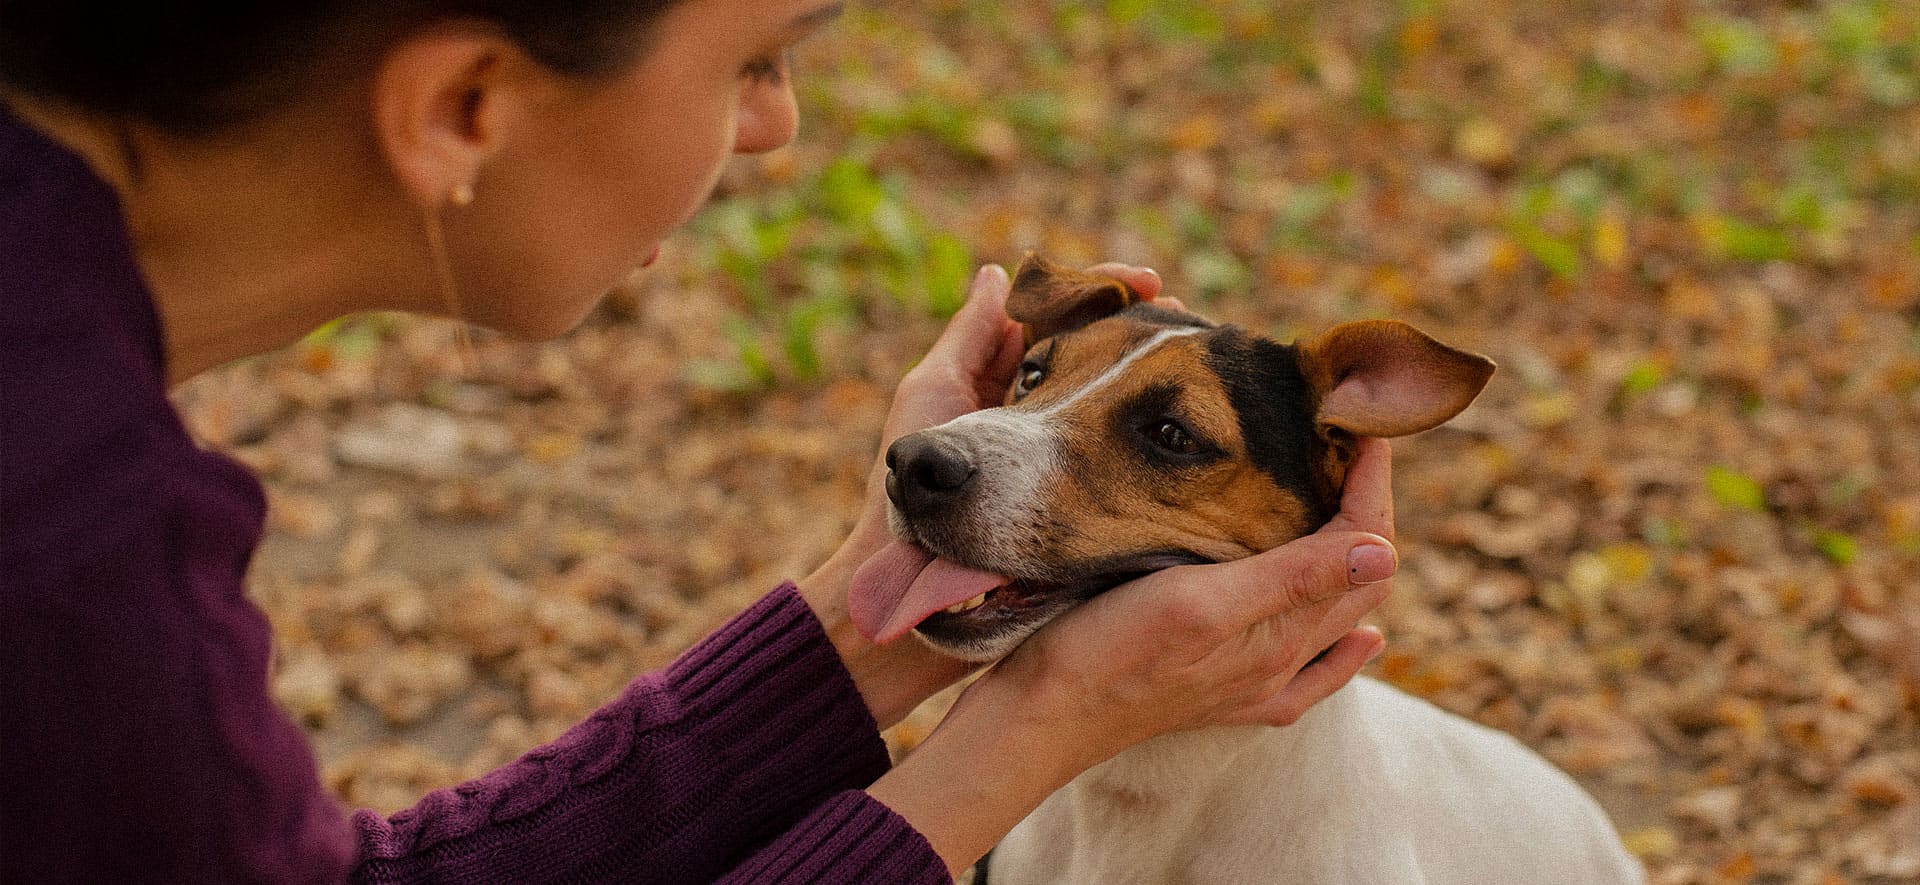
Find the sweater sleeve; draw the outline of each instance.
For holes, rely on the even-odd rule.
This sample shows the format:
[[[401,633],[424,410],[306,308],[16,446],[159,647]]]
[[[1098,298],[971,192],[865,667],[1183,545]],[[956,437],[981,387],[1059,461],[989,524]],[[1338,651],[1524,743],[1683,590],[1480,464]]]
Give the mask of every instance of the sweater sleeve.
[[[944,864],[924,836],[889,808],[863,791],[847,791],[834,796],[780,838],[719,880],[727,885],[762,885],[766,883],[838,883],[879,882],[903,885],[935,885],[952,882]]]
[[[889,881],[921,880],[892,873],[899,868],[944,878],[944,866],[906,822],[859,791],[886,770],[889,761],[873,719],[810,609],[789,583],[766,596],[660,673],[636,680],[623,695],[561,738],[476,781],[429,794],[415,807],[385,819],[364,810],[353,817],[360,855],[353,878],[359,882],[607,880],[665,882],[708,882],[731,870],[740,881],[784,880],[788,872],[843,882],[846,869],[873,869]]]

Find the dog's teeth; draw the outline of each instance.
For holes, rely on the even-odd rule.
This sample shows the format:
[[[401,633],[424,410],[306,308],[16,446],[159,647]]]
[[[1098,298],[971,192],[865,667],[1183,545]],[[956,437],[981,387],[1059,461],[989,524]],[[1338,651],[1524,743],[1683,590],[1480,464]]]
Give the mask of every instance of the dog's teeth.
[[[960,614],[978,607],[984,604],[986,595],[987,594],[983,593],[970,599],[946,608],[944,611],[950,614]]]

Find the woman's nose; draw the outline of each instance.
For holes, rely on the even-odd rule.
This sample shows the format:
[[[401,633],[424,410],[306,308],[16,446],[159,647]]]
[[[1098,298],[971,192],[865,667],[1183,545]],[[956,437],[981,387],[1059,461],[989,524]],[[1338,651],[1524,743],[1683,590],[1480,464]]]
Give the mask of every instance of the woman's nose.
[[[791,142],[797,131],[798,110],[790,79],[784,76],[777,82],[751,83],[746,86],[738,111],[735,147],[735,153],[754,154],[774,150]]]

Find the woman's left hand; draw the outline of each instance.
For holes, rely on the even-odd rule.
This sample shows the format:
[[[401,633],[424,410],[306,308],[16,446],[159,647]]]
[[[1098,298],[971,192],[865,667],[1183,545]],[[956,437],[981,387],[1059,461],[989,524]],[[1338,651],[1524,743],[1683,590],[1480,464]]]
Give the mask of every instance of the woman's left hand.
[[[847,615],[846,590],[854,570],[891,540],[887,519],[885,451],[900,437],[1000,403],[1024,352],[1021,327],[1006,316],[1005,307],[1011,284],[1004,268],[987,264],[976,274],[967,301],[926,356],[902,379],[882,432],[879,453],[869,477],[862,516],[849,537],[823,567],[799,583],[801,594],[819,617],[883,729],[904,716],[927,697],[977,666],[940,655],[916,640],[876,647],[856,630]],[[1162,280],[1150,269],[1110,263],[1089,267],[1089,272],[1115,277],[1149,300],[1158,295]]]

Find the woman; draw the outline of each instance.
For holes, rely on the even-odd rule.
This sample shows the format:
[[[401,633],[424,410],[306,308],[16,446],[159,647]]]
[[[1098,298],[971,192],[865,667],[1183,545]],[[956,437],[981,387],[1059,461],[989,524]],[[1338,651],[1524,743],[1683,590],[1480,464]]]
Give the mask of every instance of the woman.
[[[270,635],[240,585],[263,519],[260,485],[234,463],[192,447],[165,398],[165,387],[225,361],[284,345],[337,315],[374,308],[447,313],[529,339],[560,334],[702,203],[727,156],[786,144],[797,125],[784,51],[840,11],[831,0],[636,0],[556,6],[500,0],[419,0],[402,3],[262,4],[237,20],[227,7],[88,10],[83,3],[8,3],[0,24],[0,332],[0,581],[4,581],[4,740],[0,740],[4,881],[942,880],[975,860],[1052,789],[1127,746],[1162,732],[1226,722],[1287,723],[1348,680],[1383,641],[1355,621],[1383,598],[1394,566],[1385,444],[1367,447],[1341,517],[1324,532],[1238,564],[1169,570],[1109,593],[1052,624],[970,688],[919,751],[891,771],[877,731],[968,670],[910,641],[875,647],[849,625],[844,597],[850,573],[887,540],[878,481],[856,532],[817,573],[772,592],[661,673],[648,675],[552,745],[387,819],[362,810],[347,821],[318,784],[311,752],[265,690]],[[1005,318],[1006,273],[988,266],[931,354],[901,383],[883,442],[996,401],[1019,356],[1018,329]],[[1150,270],[1102,266],[1150,295],[1159,287]]]

